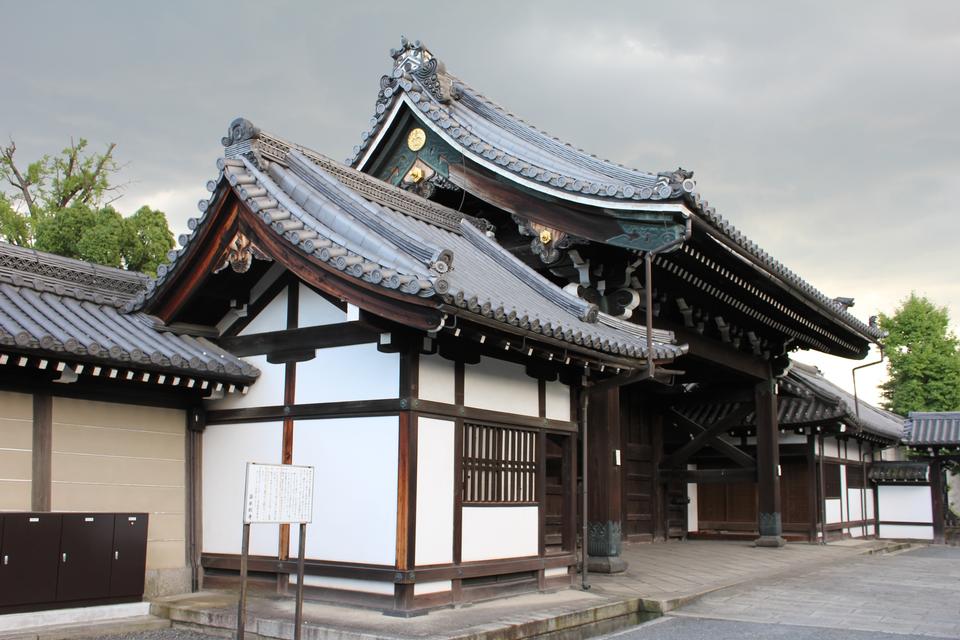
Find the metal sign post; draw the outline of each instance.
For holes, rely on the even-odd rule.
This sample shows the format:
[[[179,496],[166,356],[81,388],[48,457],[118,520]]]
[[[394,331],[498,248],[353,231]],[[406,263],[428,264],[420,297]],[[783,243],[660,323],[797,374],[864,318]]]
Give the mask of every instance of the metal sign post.
[[[246,468],[242,548],[240,568],[241,580],[238,608],[237,640],[244,640],[248,565],[251,523],[299,524],[299,553],[297,567],[297,589],[294,639],[300,640],[302,623],[306,525],[312,521],[314,469],[310,466],[265,464],[248,462]]]

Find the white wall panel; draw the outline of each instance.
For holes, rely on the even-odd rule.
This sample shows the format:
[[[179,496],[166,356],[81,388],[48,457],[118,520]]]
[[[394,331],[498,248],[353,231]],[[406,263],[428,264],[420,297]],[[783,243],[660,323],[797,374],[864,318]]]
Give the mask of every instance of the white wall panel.
[[[417,465],[416,544],[416,566],[449,563],[453,562],[452,548],[454,508],[454,422],[421,417],[418,422]]]
[[[246,462],[256,462],[276,464],[281,462],[282,434],[282,422],[208,425],[203,433],[202,478],[203,506],[203,551],[210,553],[228,553],[239,554],[241,550],[243,501]],[[279,526],[270,524],[251,525],[250,554],[277,556],[279,541]]]
[[[928,526],[918,525],[890,525],[882,524],[879,528],[879,538],[902,538],[926,540],[933,540],[933,529],[932,525]]]
[[[293,464],[315,466],[314,522],[308,526],[306,546],[308,559],[393,565],[396,557],[396,529],[399,419],[395,416],[317,420],[299,420],[294,423]],[[297,549],[299,544],[298,527],[291,527],[290,549]]]
[[[298,404],[307,403],[333,402],[390,398],[397,398],[399,394],[399,353],[380,353],[373,343],[323,349],[318,349],[314,359],[297,364],[295,399]]]
[[[545,578],[569,575],[569,571],[568,567],[558,567],[556,568],[551,568],[545,569],[544,574]]]
[[[567,421],[571,421],[571,395],[569,386],[558,381],[547,381],[545,387],[545,399],[546,417],[552,419]]]
[[[268,363],[265,355],[243,357],[243,359],[259,369],[260,375],[250,387],[245,395],[240,393],[229,393],[219,400],[205,402],[207,409],[230,409],[284,405],[285,365]]]
[[[462,511],[462,561],[466,562],[491,559],[535,556],[539,553],[538,536],[538,507],[464,507]]]
[[[778,443],[781,445],[791,444],[789,445],[800,444],[805,445],[807,442],[807,435],[798,434],[791,432],[779,433]]]
[[[837,523],[842,522],[841,501],[840,499],[825,499],[825,515],[827,523]]]
[[[687,483],[687,493],[689,500],[687,506],[687,529],[690,533],[698,531],[698,496],[697,489],[698,485],[694,483]],[[696,470],[697,466],[692,464],[686,466],[688,470]]]
[[[866,519],[871,520],[875,518],[874,497],[874,490],[870,488],[864,489],[866,500]]]
[[[363,592],[394,596],[394,584],[389,582],[310,575],[304,575],[304,585],[307,586]],[[290,577],[290,585],[297,585],[298,577],[294,572]]]
[[[419,398],[426,400],[451,404],[455,404],[455,363],[435,354],[431,355],[421,354],[419,358],[419,375],[418,379],[419,391]]]
[[[847,488],[846,473],[847,469],[846,465],[839,465],[840,469],[840,496],[845,498],[847,494]],[[845,499],[841,501],[841,521],[849,520],[848,507]]]
[[[879,485],[878,492],[879,521],[885,521],[927,523],[932,523],[932,507],[930,486]]]
[[[324,325],[345,322],[347,318],[345,311],[333,304],[304,284],[299,282],[298,301],[298,327],[306,327]]]
[[[863,495],[861,489],[848,489],[847,492],[849,507],[849,513],[847,517],[847,521],[857,521],[863,519],[863,508],[862,499]]]
[[[420,595],[444,592],[452,590],[452,582],[448,580],[446,581],[437,581],[421,583],[419,582],[415,583],[414,588],[414,595]]]
[[[526,375],[524,365],[483,357],[479,365],[465,365],[464,397],[466,406],[524,415],[535,416],[539,414],[538,381]]]
[[[237,335],[243,336],[287,329],[287,289],[283,287],[271,302],[266,305]]]

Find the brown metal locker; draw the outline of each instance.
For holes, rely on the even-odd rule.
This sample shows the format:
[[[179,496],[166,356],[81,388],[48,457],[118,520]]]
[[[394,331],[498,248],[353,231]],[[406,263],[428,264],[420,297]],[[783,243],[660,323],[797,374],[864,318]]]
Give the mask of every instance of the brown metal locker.
[[[63,519],[60,552],[59,578],[57,582],[57,601],[90,600],[109,596],[110,586],[111,560],[113,550],[114,514],[63,514]]]
[[[110,597],[142,597],[144,586],[148,516],[142,512],[137,514],[115,514],[110,591]]]
[[[21,513],[3,515],[0,555],[0,607],[54,601],[56,592],[61,525],[60,514]]]

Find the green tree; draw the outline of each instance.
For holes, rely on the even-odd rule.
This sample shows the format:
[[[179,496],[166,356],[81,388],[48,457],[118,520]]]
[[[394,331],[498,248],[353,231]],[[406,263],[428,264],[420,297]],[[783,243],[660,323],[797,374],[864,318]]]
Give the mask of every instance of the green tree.
[[[960,411],[960,355],[957,337],[950,331],[948,313],[946,307],[939,307],[923,296],[912,293],[891,316],[880,315],[880,327],[890,334],[883,342],[888,358],[888,381],[881,385],[886,409],[905,416],[911,411]]]
[[[111,143],[103,154],[89,151],[87,140],[80,139],[55,156],[45,156],[21,169],[15,158],[16,146],[14,142],[0,149],[0,177],[12,187],[9,193],[0,193],[0,239],[11,243],[110,266],[153,273],[175,243],[163,212],[145,206],[126,219],[112,205],[119,187],[111,184],[111,177],[120,169],[112,155],[116,145]]]

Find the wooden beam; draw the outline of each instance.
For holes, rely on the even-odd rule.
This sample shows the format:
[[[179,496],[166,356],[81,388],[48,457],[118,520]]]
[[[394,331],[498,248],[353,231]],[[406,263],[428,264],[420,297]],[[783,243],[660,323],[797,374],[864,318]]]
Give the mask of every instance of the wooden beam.
[[[739,448],[731,444],[726,442],[714,435],[707,444],[719,453],[732,460],[742,467],[748,468],[756,466],[756,460]],[[701,425],[689,419],[675,411],[671,410],[669,414],[671,418],[677,420],[678,424],[686,429],[696,437],[701,434],[704,429]]]
[[[770,376],[770,363],[763,359],[738,350],[731,345],[705,337],[695,331],[676,325],[659,322],[657,327],[673,331],[678,342],[687,344],[689,348],[688,354],[684,357],[694,356],[755,379],[762,380]]]
[[[742,405],[726,416],[708,427],[697,425],[702,431],[679,449],[665,458],[661,464],[668,468],[677,467],[684,463],[695,453],[707,445],[715,445],[719,435],[731,426],[740,424],[741,420],[754,409],[752,405]],[[747,467],[756,466],[753,458],[738,449],[742,455],[738,456],[740,466]],[[672,417],[688,420],[692,425],[697,423],[686,418],[672,408],[670,412]]]
[[[47,393],[34,393],[33,398],[32,468],[31,487],[31,510],[41,512],[49,512],[51,508],[52,476],[52,396]]]
[[[242,336],[220,338],[217,342],[223,348],[238,357],[308,349],[319,349],[377,342],[381,330],[367,322],[361,320],[319,326],[281,330]]]
[[[749,483],[756,482],[756,467],[751,468],[694,470],[680,469],[661,469],[660,473],[663,482],[667,482],[677,480],[688,483],[703,484],[736,483]]]

